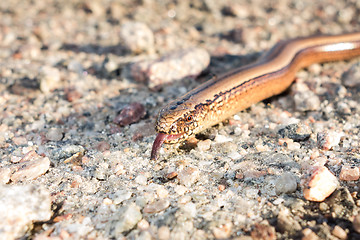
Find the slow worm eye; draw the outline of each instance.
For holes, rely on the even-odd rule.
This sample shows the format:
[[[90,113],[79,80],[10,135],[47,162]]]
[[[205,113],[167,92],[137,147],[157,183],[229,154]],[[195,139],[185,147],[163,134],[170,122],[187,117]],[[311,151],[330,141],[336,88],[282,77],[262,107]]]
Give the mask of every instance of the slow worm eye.
[[[190,115],[186,117],[186,120],[189,122],[193,120],[193,116],[191,115]]]

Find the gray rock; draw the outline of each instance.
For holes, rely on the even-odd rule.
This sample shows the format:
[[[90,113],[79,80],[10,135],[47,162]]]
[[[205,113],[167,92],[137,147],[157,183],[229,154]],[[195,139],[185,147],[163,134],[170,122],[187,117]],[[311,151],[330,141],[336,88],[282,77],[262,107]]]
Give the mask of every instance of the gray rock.
[[[295,141],[301,141],[305,140],[309,138],[312,132],[310,127],[301,123],[297,124],[291,124],[279,130],[278,132],[283,138],[286,137],[294,140]]]
[[[276,180],[275,184],[275,188],[276,194],[281,195],[279,194],[286,193],[291,193],[296,191],[297,187],[297,182],[296,178],[293,173],[287,172],[285,173],[284,173]]]
[[[360,85],[360,63],[355,63],[357,64],[352,65],[350,69],[343,74],[341,79],[343,83],[346,87],[354,87]]]
[[[61,129],[57,128],[51,128],[51,130],[50,128],[46,134],[46,138],[50,141],[60,141],[63,137],[63,133]]]

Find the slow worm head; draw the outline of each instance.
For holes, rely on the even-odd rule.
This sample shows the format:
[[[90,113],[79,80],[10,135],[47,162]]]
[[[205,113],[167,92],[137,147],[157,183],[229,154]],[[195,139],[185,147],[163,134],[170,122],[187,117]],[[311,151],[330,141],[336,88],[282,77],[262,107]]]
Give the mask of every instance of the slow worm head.
[[[183,141],[202,130],[220,122],[255,103],[280,93],[287,89],[293,81],[298,70],[314,63],[343,60],[352,58],[360,55],[360,33],[347,34],[330,36],[320,36],[300,38],[279,42],[262,57],[254,63],[233,70],[217,78],[208,81],[168,104],[159,113],[155,128],[158,134],[154,142],[151,154],[151,159],[156,159],[160,148],[163,143],[175,143]]]

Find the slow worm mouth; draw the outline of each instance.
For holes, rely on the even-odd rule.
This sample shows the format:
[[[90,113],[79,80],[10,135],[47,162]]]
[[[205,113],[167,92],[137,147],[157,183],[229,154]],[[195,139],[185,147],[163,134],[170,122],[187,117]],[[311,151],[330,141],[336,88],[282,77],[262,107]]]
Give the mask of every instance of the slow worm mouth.
[[[181,137],[184,133],[177,134],[171,135],[163,133],[158,133],[153,144],[151,154],[151,160],[157,160],[158,154],[160,149],[162,145],[165,141],[175,140]]]

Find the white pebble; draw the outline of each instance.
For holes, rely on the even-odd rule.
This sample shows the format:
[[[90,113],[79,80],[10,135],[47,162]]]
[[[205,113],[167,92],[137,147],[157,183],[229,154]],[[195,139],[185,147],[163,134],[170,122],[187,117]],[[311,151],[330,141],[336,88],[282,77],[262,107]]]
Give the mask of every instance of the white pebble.
[[[114,193],[115,196],[113,200],[114,204],[119,204],[126,200],[130,199],[130,198],[132,194],[133,193],[127,190],[120,190]]]
[[[158,239],[161,240],[166,240],[170,239],[170,231],[169,227],[165,226],[161,226],[158,230]]]
[[[161,187],[160,188],[156,190],[156,192],[159,198],[164,198],[168,197],[169,193],[165,188]]]
[[[206,140],[198,142],[197,146],[200,151],[206,151],[210,149],[211,145],[211,140],[209,139]]]
[[[144,175],[139,175],[135,178],[135,182],[138,184],[142,185],[146,185],[147,183],[147,177]]]
[[[178,186],[175,186],[174,191],[179,195],[184,195],[188,190],[188,188],[184,186],[180,185],[176,185]]]
[[[179,172],[179,173],[177,177],[182,185],[187,186],[185,187],[189,187],[192,185],[199,179],[200,175],[199,170],[195,168],[191,167],[189,167]]]
[[[121,26],[120,35],[124,45],[130,50],[133,52],[138,53],[144,51],[148,51],[152,49],[154,45],[154,35],[152,31],[146,24],[139,22],[129,22],[125,23]]]
[[[5,184],[9,182],[11,174],[11,172],[10,168],[7,168],[3,167],[5,168],[0,168],[0,184]]]
[[[138,207],[134,205],[129,205],[131,206],[126,206],[119,209],[117,213],[118,214],[114,216],[116,222],[115,227],[115,236],[121,236],[123,232],[127,231],[131,229],[141,220],[142,216],[142,215],[139,208]]]
[[[195,204],[191,202],[189,202],[182,206],[181,210],[183,214],[184,214],[188,217],[194,218],[197,214],[196,204]]]
[[[317,140],[319,148],[325,150],[329,150],[338,145],[341,139],[344,135],[344,133],[343,132],[327,131],[325,132],[319,132],[317,135]]]
[[[312,172],[311,176],[306,179],[305,180],[303,186],[303,193],[306,200],[320,202],[324,200],[334,192],[339,185],[339,182],[337,178],[324,166],[319,166],[321,167],[314,168]]]
[[[45,66],[40,69],[38,79],[39,77],[40,85],[40,90],[45,93],[48,93],[55,89],[59,86],[60,78],[60,71],[56,68],[51,67],[47,66]]]
[[[216,143],[223,143],[232,141],[234,140],[230,137],[229,137],[222,135],[220,135],[220,134],[216,136],[214,140]]]

